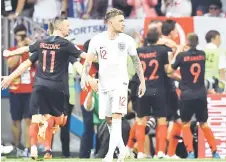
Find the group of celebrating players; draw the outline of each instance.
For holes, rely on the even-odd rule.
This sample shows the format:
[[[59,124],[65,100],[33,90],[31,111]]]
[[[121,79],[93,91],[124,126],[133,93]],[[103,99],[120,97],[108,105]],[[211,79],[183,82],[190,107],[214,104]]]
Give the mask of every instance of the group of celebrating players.
[[[85,59],[83,67],[79,66],[81,77],[81,87],[86,90],[88,85],[99,93],[99,118],[106,120],[110,134],[109,147],[106,157],[101,161],[105,162],[112,162],[115,149],[117,146],[120,152],[117,162],[123,162],[133,148],[135,138],[138,145],[138,158],[144,158],[144,144],[146,117],[152,115],[157,118],[156,139],[156,154],[158,158],[165,158],[167,131],[167,120],[172,117],[174,122],[170,137],[167,156],[174,157],[178,139],[173,138],[182,133],[184,141],[188,154],[188,158],[195,158],[192,139],[192,135],[190,129],[190,123],[191,117],[195,114],[198,121],[211,148],[214,158],[219,158],[213,133],[207,124],[208,113],[207,112],[207,95],[204,83],[205,63],[205,52],[196,49],[198,42],[198,37],[194,34],[189,34],[186,45],[177,45],[172,39],[176,33],[175,27],[176,23],[172,20],[166,20],[165,22],[155,21],[150,24],[150,29],[146,38],[144,47],[136,49],[136,44],[133,38],[123,33],[124,29],[124,17],[122,11],[113,8],[106,13],[105,20],[108,27],[107,31],[98,34],[91,39],[87,53],[83,52],[65,38],[69,33],[69,24],[68,20],[58,18],[51,22],[49,28],[49,36],[37,41],[26,47],[22,47],[13,51],[4,51],[4,56],[11,56],[21,54],[28,51],[33,53],[28,60],[24,62],[12,73],[8,76],[3,78],[1,85],[3,89],[8,87],[12,80],[16,77],[20,75],[34,63],[38,61],[36,76],[30,102],[30,108],[32,115],[32,122],[30,127],[31,157],[35,160],[38,156],[37,144],[40,140],[44,143],[45,149],[45,154],[44,158],[52,158],[51,146],[54,129],[65,124],[67,117],[67,113],[68,87],[68,72],[67,72],[69,61],[73,63],[77,62],[77,58],[81,57]],[[130,55],[136,70],[136,74],[133,79],[134,83],[134,108],[137,113],[137,118],[135,123],[131,128],[129,140],[126,147],[122,138],[122,118],[127,112],[127,96],[129,80],[127,70],[127,56]],[[99,66],[99,76],[98,81],[92,78],[88,75],[93,61],[98,60]],[[180,87],[181,91],[180,102],[180,117],[177,113],[178,109],[178,99],[174,83],[171,77],[180,81]],[[181,76],[173,72],[180,66]]]

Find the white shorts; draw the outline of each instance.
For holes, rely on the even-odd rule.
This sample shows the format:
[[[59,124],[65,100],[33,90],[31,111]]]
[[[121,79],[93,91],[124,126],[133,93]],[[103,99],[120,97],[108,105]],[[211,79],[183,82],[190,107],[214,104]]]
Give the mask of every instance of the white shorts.
[[[99,92],[99,118],[101,119],[105,119],[105,117],[112,117],[112,114],[115,113],[120,113],[124,116],[126,113],[127,115],[128,90],[128,85],[126,85],[119,88],[118,88],[114,90],[107,92]]]

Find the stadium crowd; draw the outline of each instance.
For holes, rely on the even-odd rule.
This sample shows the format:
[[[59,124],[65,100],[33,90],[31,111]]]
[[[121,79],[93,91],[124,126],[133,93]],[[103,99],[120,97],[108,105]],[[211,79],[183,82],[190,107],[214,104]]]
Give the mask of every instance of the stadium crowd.
[[[2,0],[2,7],[1,14],[10,20],[14,20],[20,17],[27,17],[38,23],[47,23],[57,17],[72,17],[82,19],[104,19],[106,13],[109,9],[116,8],[122,10],[127,19],[131,18],[142,19],[140,18],[161,16],[172,17],[177,17],[200,16],[225,18],[226,6],[225,1],[215,0],[112,0],[12,0]],[[172,92],[167,92],[172,98],[168,99],[166,103],[174,108],[168,112],[167,121],[168,131],[166,137],[169,145],[158,149],[157,129],[162,120],[156,119],[152,112],[148,112],[144,115],[137,112],[138,103],[137,98],[137,89],[139,84],[132,60],[129,55],[127,59],[128,75],[130,80],[128,92],[128,112],[124,117],[122,121],[122,137],[127,149],[128,156],[135,157],[140,159],[155,156],[160,156],[157,152],[163,148],[169,158],[174,158],[197,157],[197,143],[194,143],[194,147],[189,145],[187,141],[183,139],[179,130],[182,125],[177,125],[180,101],[179,95],[180,83],[177,72],[173,78]],[[37,63],[20,76],[13,80],[9,87],[9,91],[10,111],[13,123],[12,128],[14,150],[17,157],[30,157],[30,143],[29,128],[31,124],[31,115],[29,109],[29,102],[37,68]],[[84,126],[84,132],[81,138],[79,158],[89,158],[94,155],[97,158],[104,158],[107,152],[110,135],[107,122],[99,118],[99,93],[94,91],[89,86],[88,91],[81,91],[80,96],[80,101]],[[205,80],[205,85],[209,94],[226,94],[226,50],[221,48],[221,32],[214,30],[210,30],[205,34],[206,46],[203,50],[206,55]],[[54,131],[61,131],[60,135],[62,146],[62,156],[66,158],[71,157],[69,146],[70,144],[70,116],[73,110],[75,103],[75,76],[79,73],[79,69],[73,60],[69,62],[68,70],[64,72],[68,74],[68,101],[66,104],[68,111],[67,121],[61,128],[52,126]],[[163,38],[173,40],[177,35],[176,29],[174,21],[163,21],[158,20],[150,22],[148,28],[151,32],[155,27]],[[30,45],[33,41],[29,37],[27,28],[22,24],[17,24],[14,28],[15,42],[15,46],[9,48],[10,51],[22,47]],[[4,57],[11,72],[18,68],[20,64],[29,58],[29,53],[26,52],[21,55]],[[148,37],[139,35],[137,36],[135,31],[131,31],[127,33],[135,39],[139,38],[136,45],[137,48],[148,46],[153,42]],[[192,131],[194,142],[197,138],[197,130],[196,119],[194,118],[189,129]],[[89,74],[93,78],[98,79],[98,71],[99,65],[94,63]],[[25,143],[21,146],[21,121],[25,119]],[[169,51],[174,52],[176,46],[174,41],[163,41],[163,44],[169,47]],[[210,139],[210,145],[213,152],[213,156],[218,157],[216,148],[213,148],[214,144],[213,139]],[[82,47],[84,52],[88,52],[90,40],[87,40]],[[119,150],[114,151],[114,157],[119,157]],[[96,140],[96,147],[93,146],[93,140]],[[95,132],[97,139],[92,139]],[[85,60],[78,60],[83,64]],[[204,133],[207,129],[203,128]],[[192,156],[191,152],[196,154]],[[50,151],[46,153],[52,154]],[[140,123],[142,118],[142,125]],[[4,145],[2,140],[2,147]],[[8,151],[2,153],[8,153]]]

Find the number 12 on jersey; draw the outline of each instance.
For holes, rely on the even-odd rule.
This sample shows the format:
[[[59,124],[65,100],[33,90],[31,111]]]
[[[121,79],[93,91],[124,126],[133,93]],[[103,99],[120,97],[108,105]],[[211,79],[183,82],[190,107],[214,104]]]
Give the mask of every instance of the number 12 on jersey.
[[[52,73],[54,70],[55,54],[55,51],[51,50],[53,51],[50,51],[51,58],[50,73]],[[46,61],[47,57],[47,53],[50,52],[48,50],[44,50],[42,51],[43,57],[43,67],[42,67],[44,72],[45,70],[46,72],[46,65],[47,59]]]

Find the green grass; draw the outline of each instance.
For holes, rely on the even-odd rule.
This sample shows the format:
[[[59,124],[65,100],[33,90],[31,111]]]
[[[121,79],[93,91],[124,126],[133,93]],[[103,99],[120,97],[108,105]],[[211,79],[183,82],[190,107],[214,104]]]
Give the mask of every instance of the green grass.
[[[125,162],[145,162],[149,161],[150,162],[150,161],[163,162],[178,162],[176,161],[181,162],[179,161],[186,162],[217,162],[218,161],[222,162],[226,162],[226,160],[225,159],[220,160],[206,159],[199,159],[191,160],[181,159],[177,160],[165,159],[164,160],[154,159],[136,160],[138,159],[126,159]],[[44,161],[55,162],[101,162],[101,159],[83,159],[73,158],[67,159],[58,158],[50,160],[46,160]],[[34,162],[34,160],[26,159],[19,159],[7,158],[3,159],[3,157],[1,161],[12,162]],[[116,160],[113,161],[116,162]]]

